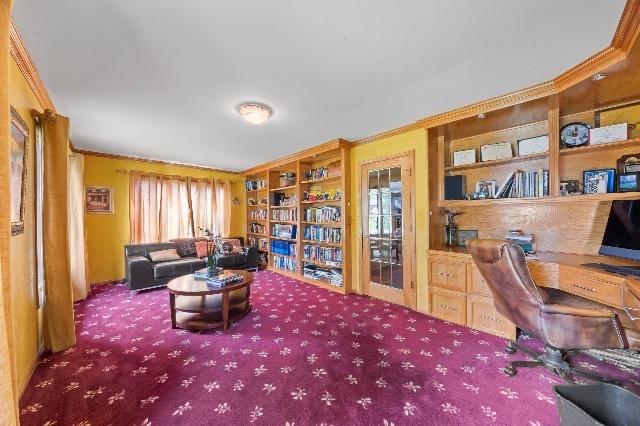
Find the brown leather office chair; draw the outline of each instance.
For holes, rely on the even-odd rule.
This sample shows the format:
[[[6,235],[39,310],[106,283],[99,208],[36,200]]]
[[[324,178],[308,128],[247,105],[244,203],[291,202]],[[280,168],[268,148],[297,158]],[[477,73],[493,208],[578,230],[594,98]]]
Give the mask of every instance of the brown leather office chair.
[[[532,367],[543,366],[553,371],[569,382],[574,382],[570,375],[575,374],[598,380],[605,380],[601,377],[571,367],[566,359],[567,351],[587,349],[624,349],[630,347],[629,341],[633,341],[631,347],[638,350],[638,340],[628,339],[620,317],[626,313],[556,289],[543,289],[535,285],[529,272],[523,250],[519,246],[500,240],[475,239],[470,241],[468,245],[470,253],[476,265],[490,288],[497,311],[527,333],[540,339],[545,344],[545,351],[540,354],[511,341],[505,350],[509,353],[514,353],[518,350],[534,358],[534,361],[514,361],[502,370],[507,374],[514,377],[518,367]]]

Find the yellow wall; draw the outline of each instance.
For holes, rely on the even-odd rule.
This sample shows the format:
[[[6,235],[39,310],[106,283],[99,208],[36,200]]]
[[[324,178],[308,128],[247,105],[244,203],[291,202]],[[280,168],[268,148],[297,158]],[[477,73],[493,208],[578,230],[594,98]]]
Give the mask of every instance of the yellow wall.
[[[415,187],[416,261],[417,309],[426,312],[428,304],[427,299],[426,259],[428,247],[428,188],[427,181],[428,171],[427,148],[427,132],[423,129],[419,129],[366,144],[356,146],[351,149],[351,210],[352,278],[352,287],[355,292],[362,292],[360,264],[362,250],[360,208],[360,165],[362,161],[391,156],[400,153],[413,150],[415,157],[414,177]]]
[[[231,181],[232,197],[238,196],[241,200],[240,205],[232,205],[231,235],[244,235],[245,222],[244,178],[236,174],[209,171],[182,166],[168,165],[134,160],[110,158],[101,156],[85,155],[84,185],[112,186],[114,191],[114,214],[85,214],[90,282],[95,283],[121,279],[125,277],[123,247],[130,242],[129,213],[129,174],[115,172],[118,170],[136,170],[163,174],[189,176],[199,178],[210,178],[227,179]]]
[[[10,65],[10,102],[29,127],[29,145],[27,167],[28,172],[27,181],[27,190],[25,202],[25,230],[23,234],[11,237],[10,246],[12,307],[16,357],[16,370],[20,393],[23,391],[37,358],[41,344],[40,330],[41,316],[37,306],[37,293],[35,251],[35,239],[34,162],[34,125],[31,116],[31,109],[42,109],[13,58]]]

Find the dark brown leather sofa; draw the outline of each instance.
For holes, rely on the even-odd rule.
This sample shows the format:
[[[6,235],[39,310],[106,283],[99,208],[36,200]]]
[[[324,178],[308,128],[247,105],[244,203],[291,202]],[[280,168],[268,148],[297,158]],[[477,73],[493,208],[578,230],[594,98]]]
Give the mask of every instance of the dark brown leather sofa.
[[[177,260],[153,263],[150,259],[149,252],[178,248],[175,242],[163,242],[161,243],[135,244],[125,245],[124,249],[125,261],[125,277],[129,290],[138,291],[166,285],[173,278],[189,274],[206,267],[206,261],[193,255],[184,256]],[[221,255],[218,259],[218,265],[224,269],[249,270],[256,270],[258,254],[256,247],[244,246],[244,239],[240,237],[230,237],[240,240],[244,253],[238,254]]]

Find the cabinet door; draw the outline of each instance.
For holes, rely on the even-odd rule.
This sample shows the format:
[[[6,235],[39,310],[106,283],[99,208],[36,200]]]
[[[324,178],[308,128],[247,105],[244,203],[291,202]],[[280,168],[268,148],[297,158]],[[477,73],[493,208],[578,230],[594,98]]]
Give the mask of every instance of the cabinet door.
[[[472,328],[495,335],[507,338],[515,338],[516,326],[496,311],[492,298],[475,295],[469,295],[467,301],[467,325]]]
[[[466,274],[467,262],[453,261],[449,263],[447,282],[447,287],[454,290],[464,292],[466,291]]]
[[[492,296],[491,292],[485,280],[474,263],[471,263],[467,266],[469,267],[468,286],[469,284],[468,292],[471,293],[487,296]]]
[[[430,263],[430,285],[440,286],[447,287],[448,276],[449,274],[449,266],[447,261],[441,260],[431,260]]]
[[[443,320],[466,326],[466,297],[464,293],[446,290],[435,287],[430,288],[430,310],[432,315]]]

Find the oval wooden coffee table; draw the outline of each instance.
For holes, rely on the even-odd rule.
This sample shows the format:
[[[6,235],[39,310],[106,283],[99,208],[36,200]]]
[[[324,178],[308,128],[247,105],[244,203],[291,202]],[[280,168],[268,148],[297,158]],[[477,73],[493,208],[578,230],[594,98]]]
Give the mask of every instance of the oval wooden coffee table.
[[[191,330],[199,330],[223,327],[223,330],[227,330],[230,322],[236,322],[250,312],[250,286],[253,281],[253,273],[242,270],[227,270],[242,276],[243,280],[239,282],[218,288],[207,285],[206,281],[195,280],[192,274],[176,278],[168,282],[167,287],[170,299],[172,329],[179,328]]]

